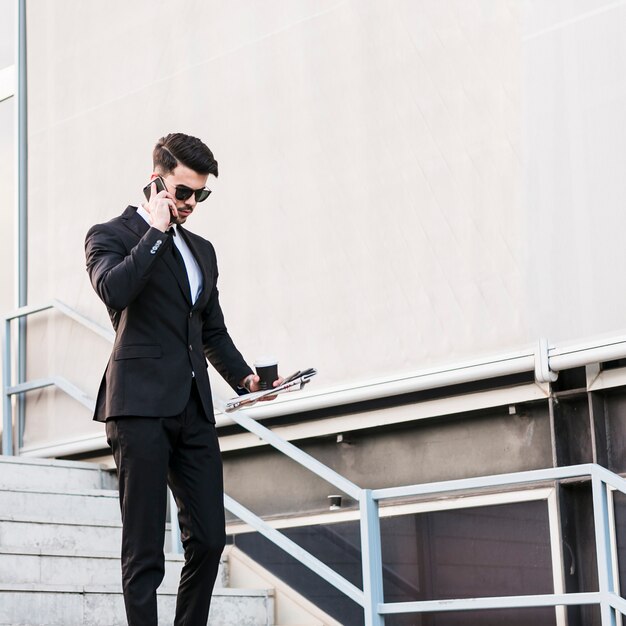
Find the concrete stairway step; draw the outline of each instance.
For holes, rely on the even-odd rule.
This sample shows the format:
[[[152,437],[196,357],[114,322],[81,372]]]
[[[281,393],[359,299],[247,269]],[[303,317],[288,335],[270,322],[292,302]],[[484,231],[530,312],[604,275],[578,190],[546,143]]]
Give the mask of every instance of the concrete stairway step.
[[[99,464],[84,462],[37,459],[27,459],[23,457],[12,457],[0,455],[0,488],[14,489],[27,488],[37,488],[41,490],[46,490],[50,489],[58,491],[62,490],[101,489],[116,489],[116,483],[114,474],[104,469]]]
[[[83,552],[99,551],[119,554],[121,543],[121,521],[66,521],[54,522],[44,517],[32,516],[24,516],[18,514],[0,516],[0,545],[21,548],[34,548],[44,551],[66,549]],[[166,523],[164,549],[165,553],[171,553],[171,541],[170,524]]]
[[[15,488],[6,489],[0,488],[0,519],[4,519],[12,512],[18,512],[22,516],[45,517],[52,522],[72,521],[77,522],[120,521],[120,511],[118,495],[118,491],[101,489],[62,491],[52,488],[50,490]]]
[[[121,584],[121,569],[119,555],[103,552],[90,552],[78,553],[66,550],[54,550],[46,552],[31,548],[20,548],[0,546],[0,584],[48,584],[54,581],[61,581],[68,585],[96,585],[113,586]],[[183,555],[166,554],[164,586],[168,588],[177,588],[183,563]],[[222,571],[218,576],[217,584],[223,585],[225,575],[223,562],[221,566]]]
[[[0,545],[21,548],[36,548],[44,551],[53,550],[70,550],[83,552],[96,551],[105,551],[118,554],[121,543],[121,522],[95,522],[91,523],[81,522],[73,523],[69,521],[52,523],[44,517],[14,515],[10,516],[4,515],[4,519],[0,519]]]
[[[121,584],[120,552],[121,524],[115,476],[98,465],[90,463],[4,457],[0,456],[0,626],[111,626],[126,623]],[[209,625],[214,626],[269,626],[275,623],[274,591],[263,588],[270,585],[259,584],[260,589],[228,589],[228,551],[224,552],[214,592]],[[167,523],[165,532],[166,574],[158,594],[160,624],[172,624],[174,616],[177,587],[183,563],[182,555],[169,554],[171,537]]]
[[[117,588],[80,586],[10,585],[0,583],[0,625],[24,626],[109,626],[126,623],[122,594]],[[274,606],[273,591],[267,590],[215,589],[208,623],[212,626],[270,626],[274,624]],[[175,610],[175,590],[166,589],[158,592],[159,624],[172,624]]]

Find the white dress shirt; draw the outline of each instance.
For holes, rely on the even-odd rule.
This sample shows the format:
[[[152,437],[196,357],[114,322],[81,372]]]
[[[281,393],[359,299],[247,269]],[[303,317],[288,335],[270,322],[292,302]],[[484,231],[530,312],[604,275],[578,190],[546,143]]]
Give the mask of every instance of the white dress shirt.
[[[194,305],[203,288],[203,279],[201,270],[196,260],[183,237],[176,230],[177,225],[175,224],[170,227],[176,231],[176,235],[173,238],[173,242],[177,247],[184,261],[190,286],[192,301]],[[142,204],[138,204],[137,212],[151,227],[150,217],[149,213],[143,208]]]

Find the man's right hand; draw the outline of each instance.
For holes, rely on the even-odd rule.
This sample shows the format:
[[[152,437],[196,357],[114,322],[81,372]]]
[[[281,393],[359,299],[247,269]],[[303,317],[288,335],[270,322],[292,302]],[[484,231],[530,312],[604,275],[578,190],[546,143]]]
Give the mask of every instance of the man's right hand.
[[[151,193],[149,202],[143,206],[150,215],[151,225],[165,233],[173,219],[172,216],[177,219],[178,217],[174,196],[166,190],[156,193],[156,183],[151,183]]]

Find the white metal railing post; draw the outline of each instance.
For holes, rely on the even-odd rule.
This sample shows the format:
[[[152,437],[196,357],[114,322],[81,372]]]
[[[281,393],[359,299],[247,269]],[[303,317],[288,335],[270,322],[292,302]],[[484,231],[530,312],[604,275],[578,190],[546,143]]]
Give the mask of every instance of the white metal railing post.
[[[4,328],[3,339],[3,354],[2,358],[3,374],[3,384],[2,388],[3,394],[3,425],[2,448],[2,454],[9,456],[13,454],[13,420],[11,394],[8,392],[11,385],[11,323],[10,319],[6,319]]]
[[[365,626],[384,626],[384,616],[379,613],[379,605],[384,602],[384,596],[382,574],[382,560],[380,522],[378,504],[372,494],[372,490],[362,489],[360,500],[360,528],[362,552],[362,565],[364,600],[364,608]]]
[[[592,488],[593,510],[595,532],[598,578],[598,586],[601,599],[600,605],[602,626],[616,626],[616,613],[610,602],[610,596],[615,592],[613,570],[612,566],[607,486],[597,473],[592,468]]]
[[[619,558],[617,544],[617,535],[615,515],[615,505],[614,492],[612,487],[605,483],[606,488],[607,502],[609,514],[608,518],[609,526],[609,537],[611,552],[611,565],[614,578],[614,582],[613,587],[616,593],[620,594],[620,585]],[[616,626],[623,626],[623,615],[615,605],[615,601],[611,604],[616,611]]]

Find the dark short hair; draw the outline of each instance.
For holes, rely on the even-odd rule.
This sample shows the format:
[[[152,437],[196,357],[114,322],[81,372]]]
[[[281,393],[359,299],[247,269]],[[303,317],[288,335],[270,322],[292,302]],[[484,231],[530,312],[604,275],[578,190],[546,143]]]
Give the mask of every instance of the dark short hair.
[[[180,163],[200,174],[206,175],[211,174],[218,177],[218,164],[209,148],[198,138],[181,133],[171,133],[158,140],[153,152],[153,164],[154,170],[163,175],[170,173]]]

